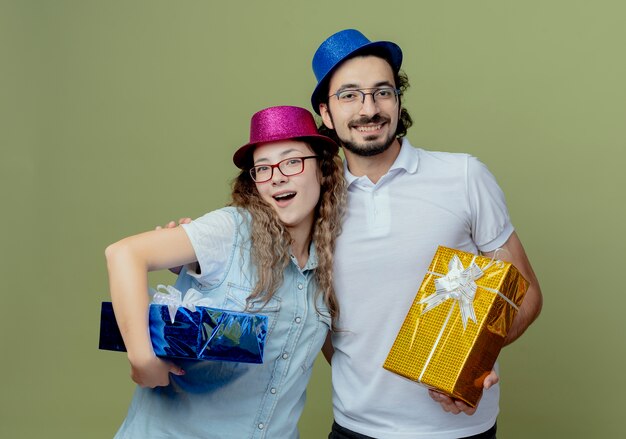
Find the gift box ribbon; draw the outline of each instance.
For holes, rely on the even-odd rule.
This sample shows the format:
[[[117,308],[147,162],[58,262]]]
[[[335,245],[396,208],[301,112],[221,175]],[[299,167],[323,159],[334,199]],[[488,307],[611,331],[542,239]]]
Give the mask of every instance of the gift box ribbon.
[[[168,307],[169,315],[173,325],[178,308],[182,307],[187,309],[192,312],[196,312],[196,306],[215,307],[211,298],[205,296],[195,289],[189,289],[184,295],[178,290],[172,286],[158,285],[156,290],[152,290],[153,296],[152,303],[160,305],[165,305]]]

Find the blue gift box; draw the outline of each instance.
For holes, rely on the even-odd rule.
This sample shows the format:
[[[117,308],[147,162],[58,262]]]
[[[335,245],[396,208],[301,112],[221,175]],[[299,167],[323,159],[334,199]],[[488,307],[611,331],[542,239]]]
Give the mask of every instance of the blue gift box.
[[[174,322],[172,322],[166,305],[150,304],[149,321],[151,339],[155,354],[161,357],[203,360],[213,360],[252,363],[262,363],[265,340],[267,332],[267,315],[251,314],[198,306],[195,313],[183,307],[178,308]],[[99,348],[105,350],[126,351],[115,317],[111,302],[102,302],[101,315]]]

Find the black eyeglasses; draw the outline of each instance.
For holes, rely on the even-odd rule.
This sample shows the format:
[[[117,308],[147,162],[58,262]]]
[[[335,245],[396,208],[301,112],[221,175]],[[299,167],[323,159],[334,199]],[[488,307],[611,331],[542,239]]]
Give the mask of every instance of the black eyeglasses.
[[[357,89],[347,89],[341,90],[329,96],[329,98],[335,96],[341,104],[354,104],[358,103],[363,104],[367,95],[371,95],[374,102],[384,103],[385,102],[397,102],[397,96],[401,94],[401,90],[390,87],[383,87],[379,88]],[[366,92],[363,90],[371,90],[370,92]]]
[[[254,182],[261,183],[268,181],[273,177],[274,168],[278,168],[281,173],[285,176],[292,176],[300,174],[304,171],[304,162],[306,159],[317,158],[317,156],[307,156],[303,157],[297,157],[287,158],[275,164],[266,164],[254,166],[249,171]]]

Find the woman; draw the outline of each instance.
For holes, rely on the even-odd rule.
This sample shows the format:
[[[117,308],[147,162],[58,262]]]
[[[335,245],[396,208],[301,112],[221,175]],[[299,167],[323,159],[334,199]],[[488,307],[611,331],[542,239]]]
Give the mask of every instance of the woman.
[[[339,312],[334,295],[332,274],[333,252],[346,200],[341,161],[337,154],[337,145],[330,139],[318,134],[312,115],[306,110],[296,107],[271,107],[256,113],[251,119],[250,142],[235,151],[233,161],[241,170],[233,185],[231,205],[176,228],[149,232],[124,239],[108,247],[106,251],[113,307],[127,348],[132,378],[138,385],[128,414],[116,438],[298,438],[297,422],[303,408],[306,387],[314,360]],[[209,296],[223,308],[240,311],[259,312],[268,316],[268,329],[263,364],[199,361],[167,362],[155,356],[149,338],[148,321],[147,271],[196,262],[200,273],[183,273],[177,285],[186,284]]]

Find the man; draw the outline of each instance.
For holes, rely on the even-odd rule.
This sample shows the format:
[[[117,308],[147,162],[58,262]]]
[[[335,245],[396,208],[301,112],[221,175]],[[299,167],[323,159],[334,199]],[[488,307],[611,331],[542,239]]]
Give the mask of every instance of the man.
[[[391,439],[436,438],[495,438],[499,393],[496,374],[492,373],[484,382],[485,392],[477,410],[381,368],[384,362],[438,245],[491,256],[497,248],[504,249],[498,256],[513,263],[531,284],[506,340],[508,344],[519,337],[539,314],[542,302],[540,287],[520,241],[511,224],[503,195],[494,178],[482,163],[469,155],[430,152],[412,147],[404,137],[411,124],[410,116],[402,106],[402,93],[408,86],[408,79],[400,71],[402,51],[395,43],[383,41],[371,42],[357,30],[345,30],[332,35],[320,45],[313,58],[313,69],[318,82],[312,96],[313,108],[324,121],[319,131],[335,138],[343,148],[346,160],[345,174],[349,192],[348,213],[337,246],[335,258],[336,289],[341,313],[337,331],[327,341],[324,352],[332,367],[334,422],[330,438],[378,438]]]

